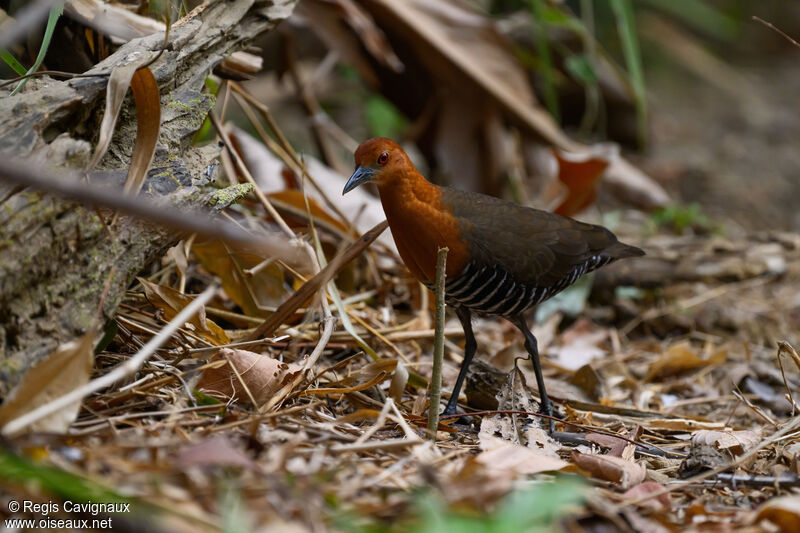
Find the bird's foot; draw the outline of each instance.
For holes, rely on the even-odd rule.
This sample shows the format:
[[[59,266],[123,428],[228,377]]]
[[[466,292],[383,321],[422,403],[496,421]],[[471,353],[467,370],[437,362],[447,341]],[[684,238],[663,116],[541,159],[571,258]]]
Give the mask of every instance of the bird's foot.
[[[448,403],[447,407],[445,409],[441,414],[440,417],[444,416],[453,417],[454,415],[463,414],[458,412],[457,405]],[[459,425],[471,425],[474,417],[464,415],[459,417],[455,420],[454,424]]]

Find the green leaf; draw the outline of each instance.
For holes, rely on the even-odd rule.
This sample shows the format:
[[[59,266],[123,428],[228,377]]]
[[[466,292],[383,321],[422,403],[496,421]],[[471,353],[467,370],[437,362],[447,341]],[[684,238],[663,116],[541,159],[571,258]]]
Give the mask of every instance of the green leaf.
[[[397,138],[405,128],[406,124],[406,120],[393,104],[381,96],[373,95],[367,100],[366,107],[366,121],[373,136],[382,137]]]
[[[578,81],[583,85],[596,85],[598,82],[598,78],[594,68],[589,58],[584,54],[576,54],[566,58],[565,65],[566,70]]]
[[[9,51],[5,50],[0,50],[0,58],[11,68],[19,75],[22,76],[26,74],[26,69]]]
[[[36,72],[39,68],[45,57],[50,44],[55,27],[58,20],[63,12],[64,6],[64,2],[59,2],[50,9],[47,23],[41,47],[34,63],[26,73],[29,74]],[[29,78],[24,78],[19,83],[11,93],[10,96],[14,95],[22,89],[27,82]]]

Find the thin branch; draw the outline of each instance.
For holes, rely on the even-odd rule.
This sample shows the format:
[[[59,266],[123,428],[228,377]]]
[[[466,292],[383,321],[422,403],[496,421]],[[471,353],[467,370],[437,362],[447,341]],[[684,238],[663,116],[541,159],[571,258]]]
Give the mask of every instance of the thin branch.
[[[449,249],[445,247],[439,247],[437,255],[435,287],[435,330],[433,354],[433,366],[430,384],[430,402],[427,428],[431,439],[435,441],[438,427],[442,376],[444,338],[445,296],[444,292],[446,273],[446,260]]]
[[[800,43],[778,28],[771,23],[764,20],[757,16],[751,17],[762,24],[778,33],[786,39],[796,47],[800,48]]]

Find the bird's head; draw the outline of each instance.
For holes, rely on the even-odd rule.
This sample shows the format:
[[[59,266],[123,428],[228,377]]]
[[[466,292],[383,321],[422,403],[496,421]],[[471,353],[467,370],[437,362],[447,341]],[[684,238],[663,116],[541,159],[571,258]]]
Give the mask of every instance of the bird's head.
[[[343,190],[343,195],[366,182],[373,182],[379,185],[395,176],[397,171],[401,171],[411,164],[408,157],[400,146],[390,139],[381,137],[377,137],[366,141],[357,148],[354,156],[356,168]]]

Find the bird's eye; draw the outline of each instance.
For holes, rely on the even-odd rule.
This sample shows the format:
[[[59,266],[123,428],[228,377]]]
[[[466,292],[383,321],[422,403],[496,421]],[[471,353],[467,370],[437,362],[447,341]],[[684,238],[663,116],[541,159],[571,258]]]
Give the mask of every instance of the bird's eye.
[[[384,152],[379,155],[377,162],[381,165],[385,165],[388,162],[389,158],[389,154],[386,152]]]

